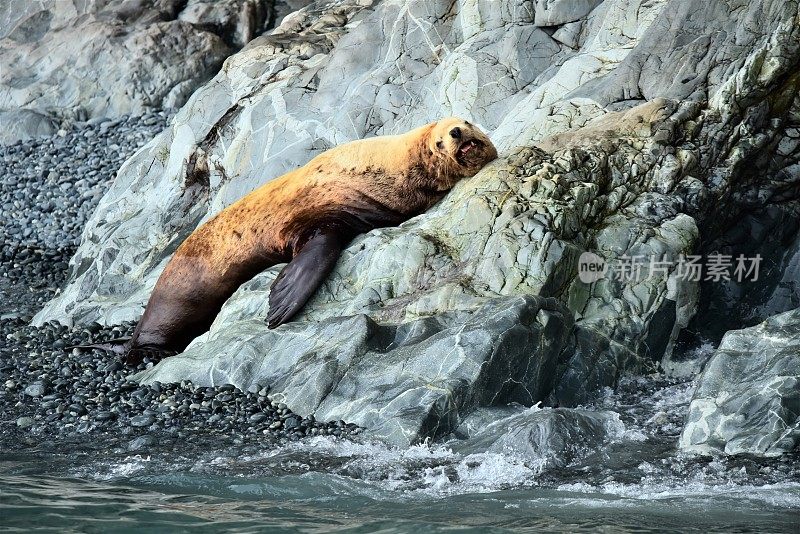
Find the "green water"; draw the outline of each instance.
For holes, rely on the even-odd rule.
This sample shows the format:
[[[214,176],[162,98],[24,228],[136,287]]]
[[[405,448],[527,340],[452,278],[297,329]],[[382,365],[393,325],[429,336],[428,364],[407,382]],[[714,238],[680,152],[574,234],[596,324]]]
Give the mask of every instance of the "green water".
[[[5,454],[0,457],[0,523],[5,531],[147,532],[438,532],[442,531],[491,532],[670,532],[797,532],[800,513],[800,482],[790,481],[752,485],[744,475],[736,482],[724,478],[747,468],[723,468],[709,463],[702,470],[682,472],[680,479],[659,474],[651,477],[629,476],[630,482],[619,482],[624,473],[608,474],[605,481],[582,480],[580,469],[547,476],[510,459],[495,455],[460,456],[443,447],[396,451],[377,444],[351,444],[324,439],[253,455],[211,454],[176,458],[121,454],[116,458],[91,461],[92,454],[80,456],[73,462],[70,454]]]
[[[420,532],[453,530],[473,532],[540,531],[565,532],[606,530],[625,532],[668,531],[710,531],[741,532],[798,531],[798,510],[779,506],[789,491],[796,500],[799,488],[752,489],[731,495],[679,495],[656,498],[627,498],[610,494],[523,488],[484,494],[466,494],[443,497],[385,495],[334,476],[312,474],[264,479],[235,479],[184,475],[150,479],[135,477],[107,485],[84,480],[27,476],[4,477],[0,497],[0,513],[4,528],[23,532],[33,528],[89,532],[112,531],[210,531],[233,530],[243,532]]]
[[[610,394],[596,408],[618,412],[626,430],[611,441],[581,451],[567,466],[557,463],[558,452],[543,454],[541,458],[517,457],[513,451],[472,453],[459,452],[458,442],[397,449],[365,439],[359,443],[320,436],[266,450],[257,443],[240,445],[212,436],[179,437],[169,433],[160,434],[147,449],[130,450],[132,441],[146,431],[122,428],[117,434],[77,436],[51,441],[22,432],[0,436],[0,530],[16,532],[40,531],[63,532],[364,532],[407,533],[440,532],[800,532],[800,453],[769,459],[733,457],[704,458],[685,455],[675,449],[693,384],[671,384],[640,394],[648,379],[635,379],[620,387],[627,392]]]

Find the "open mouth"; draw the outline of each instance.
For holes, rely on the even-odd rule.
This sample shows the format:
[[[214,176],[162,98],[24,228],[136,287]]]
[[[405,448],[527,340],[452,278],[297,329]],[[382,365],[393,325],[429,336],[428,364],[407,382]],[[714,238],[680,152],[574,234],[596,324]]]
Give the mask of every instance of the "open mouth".
[[[470,153],[478,149],[483,145],[480,141],[473,139],[464,142],[460,145],[457,151],[457,160],[463,162]]]

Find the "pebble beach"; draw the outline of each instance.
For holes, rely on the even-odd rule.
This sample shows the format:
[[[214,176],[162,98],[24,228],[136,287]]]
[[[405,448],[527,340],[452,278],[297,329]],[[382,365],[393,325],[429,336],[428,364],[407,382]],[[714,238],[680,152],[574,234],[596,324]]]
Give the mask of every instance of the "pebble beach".
[[[134,369],[101,351],[68,347],[129,335],[136,324],[105,326],[97,324],[72,328],[52,322],[38,328],[28,325],[34,313],[57,292],[67,276],[70,259],[78,245],[83,227],[124,161],[165,127],[171,114],[163,111],[112,120],[95,120],[62,129],[54,136],[31,139],[0,147],[0,301],[0,425],[0,445],[9,451],[52,438],[66,439],[84,436],[108,441],[128,450],[136,450],[156,444],[163,435],[188,440],[216,435],[236,444],[276,445],[308,436],[340,436],[357,434],[360,429],[343,421],[323,422],[293,414],[285,405],[271,400],[267,384],[244,392],[231,385],[196,387],[192,383],[140,385],[130,377],[155,364],[146,359]]]

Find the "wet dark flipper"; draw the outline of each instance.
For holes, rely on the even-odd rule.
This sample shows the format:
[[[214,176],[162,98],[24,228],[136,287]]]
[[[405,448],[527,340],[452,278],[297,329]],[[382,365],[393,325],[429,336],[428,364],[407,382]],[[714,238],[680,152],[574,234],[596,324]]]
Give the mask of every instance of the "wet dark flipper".
[[[307,241],[278,275],[271,287],[269,298],[268,327],[272,329],[287,322],[303,307],[336,264],[342,249],[341,237],[332,232],[322,232]]]

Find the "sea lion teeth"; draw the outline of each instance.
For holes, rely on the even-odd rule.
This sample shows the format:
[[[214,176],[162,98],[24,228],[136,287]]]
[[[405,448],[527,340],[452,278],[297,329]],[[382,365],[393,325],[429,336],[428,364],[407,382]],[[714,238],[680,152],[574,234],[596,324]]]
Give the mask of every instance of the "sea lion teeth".
[[[469,140],[462,144],[459,149],[459,154],[464,155],[468,154],[472,149],[477,148],[478,144],[475,140]]]

